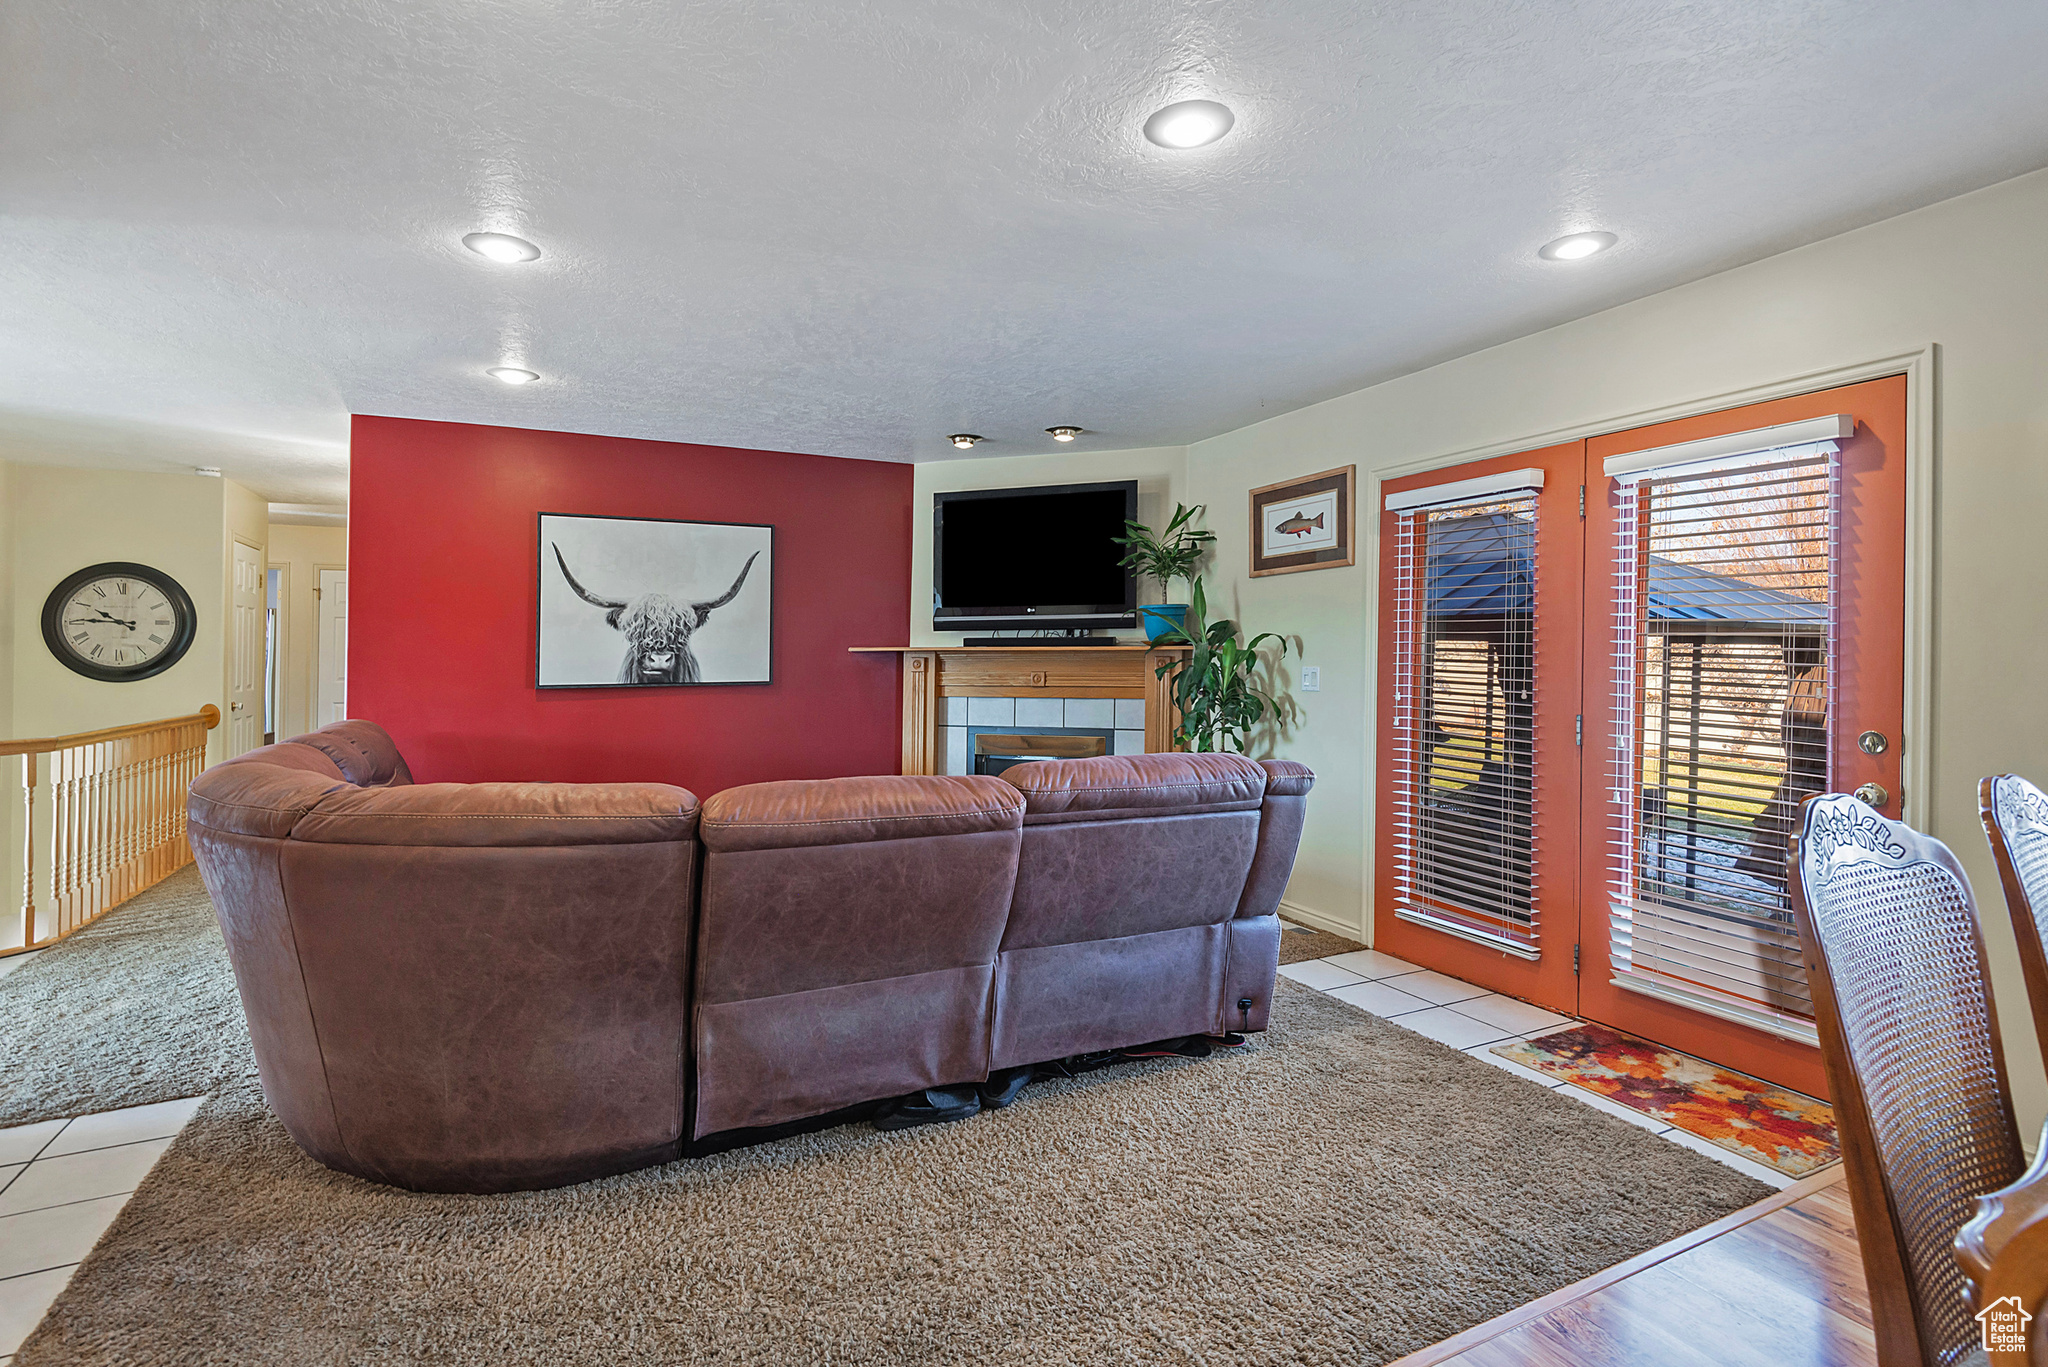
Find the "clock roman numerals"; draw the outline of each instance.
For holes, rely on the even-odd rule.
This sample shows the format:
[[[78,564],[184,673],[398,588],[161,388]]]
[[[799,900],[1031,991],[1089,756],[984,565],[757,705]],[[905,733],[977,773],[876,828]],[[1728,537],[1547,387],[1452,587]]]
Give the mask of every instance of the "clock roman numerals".
[[[177,663],[189,651],[194,635],[193,606],[177,583],[143,567],[125,563],[109,563],[82,570],[62,582],[45,603],[43,628],[46,644],[59,659],[81,674],[113,683],[149,677]]]

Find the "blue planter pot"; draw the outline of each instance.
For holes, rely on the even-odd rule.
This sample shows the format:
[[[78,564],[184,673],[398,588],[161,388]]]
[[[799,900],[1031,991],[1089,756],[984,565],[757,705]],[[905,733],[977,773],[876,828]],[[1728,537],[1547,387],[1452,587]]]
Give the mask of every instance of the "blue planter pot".
[[[1160,604],[1156,605],[1142,605],[1138,606],[1139,624],[1146,631],[1149,641],[1156,643],[1169,633],[1184,631],[1188,604]]]

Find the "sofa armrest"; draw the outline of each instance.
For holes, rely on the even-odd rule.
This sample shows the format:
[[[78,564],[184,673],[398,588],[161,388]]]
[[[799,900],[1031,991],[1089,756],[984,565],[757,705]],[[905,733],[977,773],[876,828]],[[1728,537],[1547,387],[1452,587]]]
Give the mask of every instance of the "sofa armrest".
[[[1240,919],[1275,914],[1290,877],[1305,820],[1306,795],[1314,784],[1314,771],[1296,761],[1266,760],[1258,762],[1268,776],[1256,852],[1235,917]]]

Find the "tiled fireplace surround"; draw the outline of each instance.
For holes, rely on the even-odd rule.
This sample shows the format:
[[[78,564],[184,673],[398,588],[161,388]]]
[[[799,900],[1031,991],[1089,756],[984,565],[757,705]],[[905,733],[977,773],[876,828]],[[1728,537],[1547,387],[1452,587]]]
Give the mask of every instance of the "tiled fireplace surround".
[[[1030,734],[1035,728],[1109,730],[1114,732],[1113,755],[1133,755],[1145,753],[1145,700],[1139,699],[1033,697],[956,697],[945,697],[942,731],[944,764],[941,772],[947,775],[965,775],[974,772],[969,737],[969,727],[1003,727]]]

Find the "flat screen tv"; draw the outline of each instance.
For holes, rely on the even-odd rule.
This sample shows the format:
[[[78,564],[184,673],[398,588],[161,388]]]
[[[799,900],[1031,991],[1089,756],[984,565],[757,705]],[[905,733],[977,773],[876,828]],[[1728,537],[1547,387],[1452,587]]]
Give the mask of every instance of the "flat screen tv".
[[[934,497],[934,631],[1075,630],[1132,628],[1136,625],[1135,575],[1118,564],[1125,551],[1114,540],[1136,516],[1137,486],[1135,480],[1026,488],[937,493]]]

